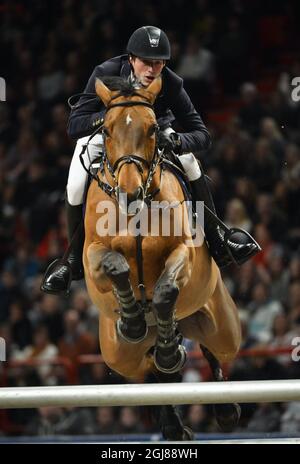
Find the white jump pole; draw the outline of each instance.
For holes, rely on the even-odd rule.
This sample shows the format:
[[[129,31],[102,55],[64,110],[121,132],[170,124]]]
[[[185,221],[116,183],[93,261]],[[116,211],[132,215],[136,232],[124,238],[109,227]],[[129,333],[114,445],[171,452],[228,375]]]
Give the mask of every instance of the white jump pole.
[[[82,386],[26,387],[0,388],[0,408],[32,408],[46,406],[58,406],[63,407],[71,406],[82,407],[115,406],[161,405],[174,404],[206,404],[239,402],[243,403],[262,402],[277,402],[300,401],[300,380],[280,380],[278,381],[252,381],[189,383],[175,384],[171,383],[161,384],[98,385]]]

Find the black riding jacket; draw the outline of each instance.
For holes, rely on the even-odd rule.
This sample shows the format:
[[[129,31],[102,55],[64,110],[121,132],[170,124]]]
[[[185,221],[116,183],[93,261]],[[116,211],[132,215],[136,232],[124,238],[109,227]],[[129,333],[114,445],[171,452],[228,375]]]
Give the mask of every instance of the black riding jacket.
[[[162,88],[156,99],[154,105],[154,109],[159,127],[163,129],[170,126],[175,119],[183,131],[180,135],[182,143],[182,151],[187,152],[204,150],[209,148],[211,141],[210,135],[200,116],[196,111],[188,95],[183,87],[183,80],[168,67],[164,67],[162,73]],[[68,133],[71,138],[76,139],[92,134],[106,111],[104,105],[100,100],[93,100],[84,105],[71,111],[68,124]],[[84,92],[87,93],[95,93],[95,77],[100,78],[106,76],[119,76],[127,78],[131,73],[131,67],[128,59],[128,55],[121,55],[108,60],[101,64],[96,66],[89,80]],[[80,104],[84,99],[88,100],[92,97],[81,97]]]

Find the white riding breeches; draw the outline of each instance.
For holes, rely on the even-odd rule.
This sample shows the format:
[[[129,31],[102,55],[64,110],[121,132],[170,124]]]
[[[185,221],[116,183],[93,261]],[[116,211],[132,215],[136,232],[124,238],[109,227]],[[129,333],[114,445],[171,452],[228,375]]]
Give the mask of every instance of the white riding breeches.
[[[69,171],[67,186],[67,194],[68,202],[73,206],[82,204],[84,200],[84,195],[87,182],[88,176],[81,163],[79,156],[83,147],[89,140],[90,136],[89,136],[78,139],[72,159]],[[201,171],[198,163],[193,153],[185,153],[180,156],[180,160],[187,176],[190,181],[193,181],[201,177]],[[83,155],[84,165],[88,168],[91,162],[97,158],[102,151],[103,142],[103,138],[101,134],[96,134],[89,143],[88,146]],[[174,132],[171,128],[166,129],[166,133]]]
[[[199,165],[193,153],[185,153],[181,155],[180,154],[179,158],[189,181],[194,181],[201,177],[202,173]]]
[[[90,135],[82,138],[78,139],[72,159],[69,171],[67,186],[67,194],[68,202],[73,206],[82,204],[84,200],[84,195],[87,182],[88,176],[81,163],[79,156],[83,147],[89,141]],[[89,143],[88,146],[83,155],[83,160],[86,167],[89,168],[91,162],[97,158],[102,151],[103,142],[103,138],[101,134],[96,134]]]

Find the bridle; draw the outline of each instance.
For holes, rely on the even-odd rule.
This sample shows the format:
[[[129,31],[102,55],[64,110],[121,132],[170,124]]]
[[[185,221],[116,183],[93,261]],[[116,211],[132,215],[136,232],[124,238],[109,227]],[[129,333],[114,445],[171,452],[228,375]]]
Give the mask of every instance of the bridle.
[[[149,204],[161,189],[159,187],[151,192],[149,191],[152,180],[158,165],[161,164],[164,156],[164,150],[158,150],[157,143],[157,135],[159,128],[157,123],[154,128],[156,140],[153,156],[150,162],[140,156],[133,154],[123,156],[117,159],[113,165],[109,159],[106,148],[107,129],[105,127],[105,118],[107,114],[112,108],[119,107],[143,106],[148,107],[154,111],[153,105],[147,101],[132,100],[130,101],[111,103],[107,106],[104,118],[102,123],[90,137],[86,145],[84,145],[80,157],[81,162],[84,168],[89,174],[97,182],[99,187],[108,195],[118,201],[118,193],[119,189],[116,171],[120,172],[123,165],[133,163],[137,168],[142,178],[143,201]],[[103,140],[103,151],[100,158],[99,169],[102,178],[101,180],[98,174],[93,174],[84,164],[83,155],[86,149],[88,153],[88,145],[90,141],[97,133],[102,134]],[[107,181],[105,174],[105,166],[112,177],[114,184],[114,186]],[[143,179],[144,167],[148,168],[148,174],[145,182]],[[121,92],[113,96],[112,100],[114,100],[121,96],[123,96]],[[143,98],[145,98],[137,92],[130,94]]]

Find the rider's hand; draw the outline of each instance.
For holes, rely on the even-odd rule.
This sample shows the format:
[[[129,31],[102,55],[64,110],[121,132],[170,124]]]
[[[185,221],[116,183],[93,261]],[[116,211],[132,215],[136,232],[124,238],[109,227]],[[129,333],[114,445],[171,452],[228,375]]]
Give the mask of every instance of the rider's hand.
[[[173,132],[169,134],[164,133],[166,132],[160,131],[158,134],[158,148],[161,149],[165,149],[166,152],[170,152],[172,151],[176,153],[177,154],[179,154],[181,150],[181,140],[179,134]]]

